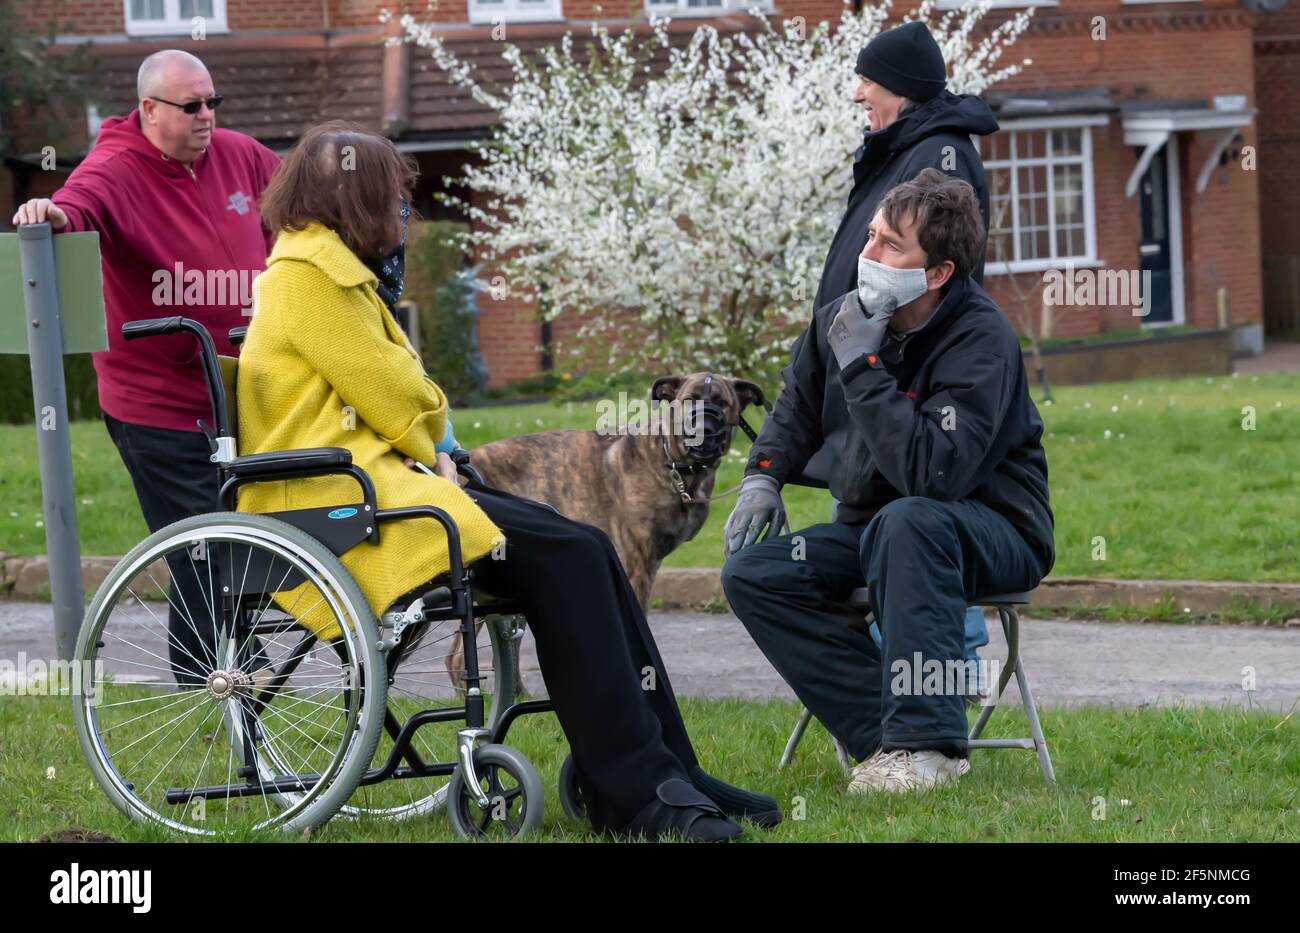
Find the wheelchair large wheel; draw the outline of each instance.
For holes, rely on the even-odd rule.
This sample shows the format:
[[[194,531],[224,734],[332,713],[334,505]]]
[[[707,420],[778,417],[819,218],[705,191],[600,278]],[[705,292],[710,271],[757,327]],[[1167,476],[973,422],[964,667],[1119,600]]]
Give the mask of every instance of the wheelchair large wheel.
[[[489,839],[497,836],[512,838],[528,835],[541,827],[544,805],[544,789],[537,771],[524,755],[510,746],[490,744],[476,748],[473,753],[473,760],[480,788],[488,799],[486,808],[481,806],[460,767],[456,769],[449,785],[447,799],[448,812],[453,830],[459,835],[475,839]]]
[[[310,535],[277,519],[255,514],[212,513],[175,522],[141,542],[112,570],[90,604],[74,656],[93,673],[94,690],[74,697],[74,727],[95,779],[113,803],[131,818],[195,835],[227,835],[275,828],[295,833],[322,825],[343,806],[366,770],[383,726],[387,685],[377,625],[362,592],[335,555]],[[319,640],[303,623],[309,617],[316,633],[342,632],[332,643]]]
[[[463,672],[457,661],[462,657],[459,635],[460,619],[431,620],[406,627],[399,645],[388,653],[388,716],[370,767],[378,770],[387,763],[394,749],[394,738],[413,717],[425,711],[450,714],[465,704]],[[458,732],[464,726],[463,718],[424,723],[412,735],[409,754],[400,760],[397,773],[385,780],[359,786],[340,814],[362,819],[405,820],[429,816],[445,806],[451,774],[424,777],[410,776],[412,761],[428,764],[457,762]],[[484,706],[485,728],[495,730],[505,711],[514,701],[516,630],[513,617],[496,616],[484,619],[477,625],[477,655]]]

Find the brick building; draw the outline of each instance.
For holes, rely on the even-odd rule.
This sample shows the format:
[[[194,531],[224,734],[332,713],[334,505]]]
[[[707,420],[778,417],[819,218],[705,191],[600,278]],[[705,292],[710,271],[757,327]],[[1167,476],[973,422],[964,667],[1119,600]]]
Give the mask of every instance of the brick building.
[[[1281,8],[1260,13],[1235,0],[1060,0],[1042,3],[1011,57],[1034,60],[1024,73],[988,92],[1003,130],[980,142],[995,197],[987,285],[1018,325],[1043,323],[1035,292],[1046,271],[1150,273],[1146,316],[1125,305],[1057,308],[1049,323],[1052,337],[1086,336],[1114,329],[1179,325],[1208,329],[1229,324],[1238,352],[1259,352],[1265,335],[1300,337],[1296,308],[1300,306],[1300,117],[1293,102],[1300,87],[1300,14],[1284,0],[1251,0]],[[62,43],[93,41],[100,103],[86,123],[133,108],[135,71],[144,54],[162,47],[188,48],[204,59],[226,100],[219,121],[283,151],[308,125],[337,116],[384,131],[418,159],[424,176],[419,205],[426,216],[443,216],[431,190],[464,163],[467,143],[488,134],[492,115],[453,85],[421,49],[383,42],[395,29],[379,22],[380,1],[364,0],[15,0],[36,27],[57,16]],[[566,30],[580,31],[598,12],[594,0],[446,0],[431,14],[422,3],[408,5],[416,17],[438,22],[458,56],[475,61],[481,78],[508,79],[492,23],[505,21],[510,41],[525,48],[552,43]],[[543,327],[530,307],[481,296],[480,345],[496,385],[537,374],[548,361],[547,345],[572,332],[572,324]],[[681,40],[705,18],[724,31],[753,28],[746,0],[634,0],[615,20],[607,2],[601,15],[613,25],[653,10],[672,14]],[[15,202],[55,190],[87,145],[86,133],[64,145],[56,172],[39,170],[37,128],[28,126],[32,157],[11,158],[7,166]],[[839,0],[766,0],[773,15],[815,20],[838,17]],[[189,38],[193,15],[205,16],[206,37]],[[995,8],[988,22],[1010,14]]]

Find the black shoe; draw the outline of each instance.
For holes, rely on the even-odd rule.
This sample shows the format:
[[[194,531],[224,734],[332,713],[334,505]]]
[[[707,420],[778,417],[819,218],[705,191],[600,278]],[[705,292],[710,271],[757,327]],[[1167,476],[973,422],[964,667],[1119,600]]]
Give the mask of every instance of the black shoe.
[[[746,819],[763,828],[771,828],[780,823],[782,818],[776,799],[768,795],[749,792],[736,787],[708,774],[698,764],[690,769],[689,776],[694,787],[707,796],[729,816]]]
[[[663,782],[656,789],[656,797],[639,812],[619,835],[652,839],[671,837],[700,842],[724,842],[743,836],[743,827],[726,818],[720,808],[685,780],[674,778]]]

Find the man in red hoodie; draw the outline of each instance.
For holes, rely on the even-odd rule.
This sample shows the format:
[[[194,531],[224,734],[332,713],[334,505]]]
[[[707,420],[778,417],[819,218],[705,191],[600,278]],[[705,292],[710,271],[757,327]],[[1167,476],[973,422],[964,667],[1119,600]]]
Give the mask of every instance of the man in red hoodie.
[[[93,230],[100,233],[109,349],[93,356],[105,423],[131,476],[147,524],[152,531],[190,515],[219,510],[217,476],[206,437],[197,429],[197,418],[211,424],[212,410],[198,358],[198,341],[186,334],[126,342],[120,330],[126,321],[180,314],[203,323],[222,354],[238,355],[228,336],[229,329],[245,324],[252,312],[251,279],[262,270],[274,236],[262,227],[257,202],[280,161],[275,154],[249,136],[215,127],[215,110],[222,102],[202,61],[185,51],[163,50],[144,60],[138,74],[139,107],[128,115],[104,121],[93,149],[51,199],[33,199],[19,207],[14,225],[48,221],[56,232]],[[205,605],[192,568],[172,567],[168,641],[174,673],[181,684],[200,684],[211,665],[212,623],[198,608]]]

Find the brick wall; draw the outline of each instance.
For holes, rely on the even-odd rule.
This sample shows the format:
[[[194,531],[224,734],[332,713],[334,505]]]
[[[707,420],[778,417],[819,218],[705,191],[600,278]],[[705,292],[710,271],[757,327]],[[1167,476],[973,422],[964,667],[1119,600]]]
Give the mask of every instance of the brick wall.
[[[1060,7],[1040,9],[1009,59],[1033,58],[1033,65],[1003,88],[1025,90],[1107,87],[1118,97],[1160,99],[1242,94],[1253,104],[1259,79],[1259,127],[1245,130],[1246,145],[1260,144],[1260,173],[1244,171],[1235,163],[1215,171],[1204,194],[1189,192],[1215,134],[1180,134],[1180,170],[1183,180],[1185,295],[1188,324],[1204,327],[1216,324],[1218,288],[1227,288],[1233,323],[1261,321],[1261,226],[1270,251],[1300,252],[1300,122],[1293,92],[1300,80],[1300,42],[1277,37],[1300,36],[1300,4],[1261,20],[1260,35],[1275,42],[1257,55],[1252,19],[1235,0],[1126,6],[1115,0],[1062,0]],[[346,28],[375,25],[378,9],[384,5],[438,22],[466,21],[467,0],[441,0],[432,14],[423,0],[328,0],[328,20],[319,0],[228,0],[228,22],[233,30]],[[1137,150],[1125,145],[1118,119],[1092,130],[1098,255],[1111,269],[1137,267],[1137,200],[1123,197],[1123,185],[1136,161]],[[496,385],[536,373],[541,361],[536,310],[517,296],[499,302],[482,294],[481,344]],[[32,22],[44,23],[54,14],[70,34],[122,33],[122,0],[14,0]],[[1127,309],[1069,312],[1056,320],[1055,336],[1083,335],[1134,324]],[[811,28],[821,18],[837,18],[842,5],[834,0],[777,0],[782,17],[805,16]],[[580,20],[596,16],[596,0],[564,0],[565,15]],[[613,3],[600,3],[605,16],[622,17],[644,10],[641,1]],[[1097,15],[1106,18],[1107,38],[1099,42],[1089,34]],[[1004,304],[1013,300],[993,276],[987,286]],[[558,347],[571,332],[571,325],[559,321],[553,329]]]
[[[1035,28],[1020,39],[1009,59],[1031,58],[1034,64],[998,89],[1034,91],[1106,87],[1119,99],[1188,99],[1240,94],[1255,104],[1251,19],[1234,4],[1216,1],[1201,4],[1136,7],[1065,0],[1058,10],[1039,10]],[[1200,328],[1217,326],[1217,289],[1226,287],[1233,324],[1262,321],[1260,283],[1259,190],[1257,173],[1242,170],[1238,162],[1214,171],[1205,193],[1194,193],[1195,177],[1212,148],[1217,132],[1179,134],[1182,203],[1186,323]],[[1117,116],[1106,126],[1093,128],[1094,176],[1098,258],[1113,270],[1138,268],[1138,198],[1125,198],[1123,188],[1140,152],[1125,143]],[[1130,310],[1116,309],[1073,309],[1058,316],[1053,336],[1081,336],[1136,324]],[[985,284],[1002,303],[1012,301],[1010,291],[993,276]],[[1106,39],[1098,41],[1090,33],[1093,16],[1106,17]],[[1242,130],[1246,145],[1255,144],[1256,128]]]
[[[58,23],[58,33],[65,34],[90,35],[111,33],[120,34],[124,32],[124,3],[108,0],[9,0],[28,26],[43,32],[51,22]]]

